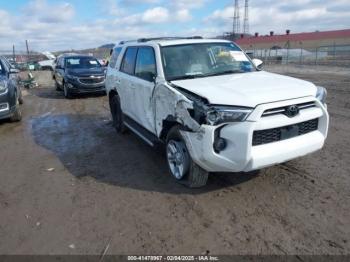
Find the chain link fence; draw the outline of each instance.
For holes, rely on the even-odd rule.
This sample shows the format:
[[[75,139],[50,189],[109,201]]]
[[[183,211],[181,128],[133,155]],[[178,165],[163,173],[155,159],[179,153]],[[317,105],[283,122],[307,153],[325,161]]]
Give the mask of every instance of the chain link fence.
[[[285,49],[281,48],[261,49],[250,49],[246,50],[249,56],[260,59],[266,64],[284,64],[317,65],[337,66],[344,67],[350,67],[350,45],[333,45],[331,46],[322,46],[312,49]]]

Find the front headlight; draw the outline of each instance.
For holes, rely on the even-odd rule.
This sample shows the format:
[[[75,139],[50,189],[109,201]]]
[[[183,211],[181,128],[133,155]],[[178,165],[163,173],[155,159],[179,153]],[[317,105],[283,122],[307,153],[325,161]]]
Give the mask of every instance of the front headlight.
[[[326,104],[327,90],[323,87],[317,86],[317,90],[316,97],[318,100],[324,104]]]
[[[222,123],[233,122],[240,122],[245,121],[253,109],[249,108],[234,107],[226,106],[217,106],[210,108],[207,113],[206,120],[207,118],[207,123],[211,125],[217,125]]]
[[[3,80],[1,80],[0,83],[0,92],[3,92],[7,90],[7,82]]]

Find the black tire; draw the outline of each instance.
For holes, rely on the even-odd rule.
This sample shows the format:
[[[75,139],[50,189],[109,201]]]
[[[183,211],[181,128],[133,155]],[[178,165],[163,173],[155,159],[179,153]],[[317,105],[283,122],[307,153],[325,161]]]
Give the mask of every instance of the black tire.
[[[63,87],[64,95],[66,99],[71,99],[72,97],[71,93],[68,87],[67,87],[66,83],[63,82]]]
[[[62,91],[61,87],[59,85],[55,79],[55,87],[56,91]]]
[[[23,91],[19,90],[19,94],[18,101],[20,105],[21,103],[21,106],[24,102],[22,92]]]
[[[18,122],[22,120],[22,115],[19,104],[18,99],[17,101],[16,108],[14,112],[10,118],[10,121],[13,122]]]
[[[205,186],[207,183],[209,173],[194,162],[191,157],[188,151],[184,140],[179,130],[179,126],[174,126],[169,132],[167,136],[166,143],[166,153],[167,163],[169,171],[176,180],[180,183],[188,187],[193,188],[199,188]],[[172,141],[174,141],[183,143],[184,149],[188,155],[189,162],[185,172],[181,179],[176,178],[172,171],[168,157],[168,150],[167,152],[168,144]]]
[[[110,101],[110,108],[112,116],[113,124],[117,132],[122,134],[126,132],[127,129],[124,123],[124,119],[120,103],[120,99],[118,95],[114,95],[109,99]]]

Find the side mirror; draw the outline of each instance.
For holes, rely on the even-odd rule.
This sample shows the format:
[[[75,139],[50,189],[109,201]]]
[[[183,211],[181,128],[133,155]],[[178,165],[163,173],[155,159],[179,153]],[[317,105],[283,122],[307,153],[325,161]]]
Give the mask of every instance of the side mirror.
[[[263,61],[259,59],[253,59],[252,61],[255,66],[259,69],[262,69]]]

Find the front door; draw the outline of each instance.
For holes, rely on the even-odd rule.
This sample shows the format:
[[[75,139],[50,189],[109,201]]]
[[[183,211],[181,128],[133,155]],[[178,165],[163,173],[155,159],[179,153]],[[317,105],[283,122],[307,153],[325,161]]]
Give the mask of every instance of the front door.
[[[155,133],[154,107],[152,104],[152,97],[153,91],[155,87],[156,68],[155,53],[153,47],[139,47],[138,49],[135,68],[135,76],[132,81],[132,86],[133,96],[135,100],[134,106],[132,108],[132,114],[135,118],[135,120],[150,132]]]

